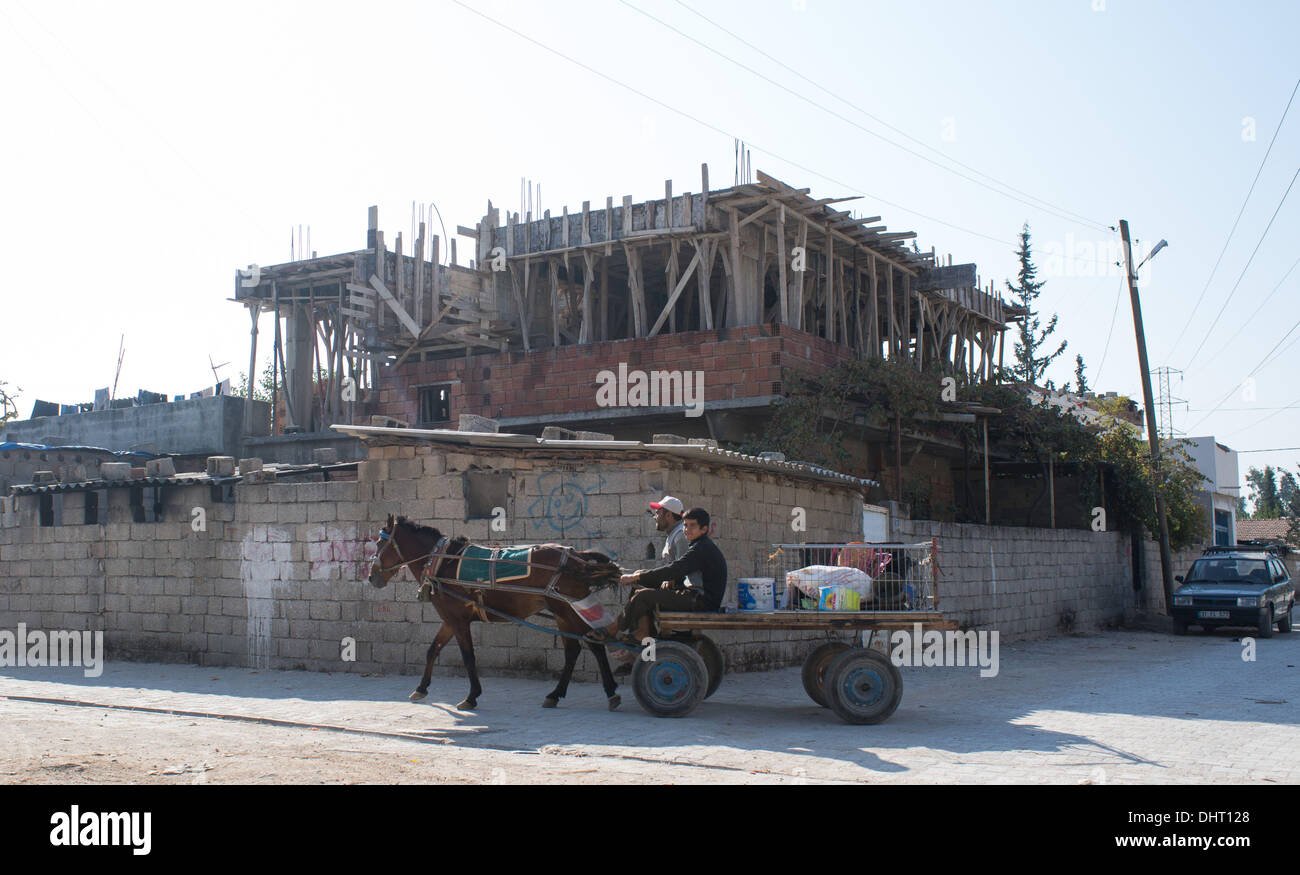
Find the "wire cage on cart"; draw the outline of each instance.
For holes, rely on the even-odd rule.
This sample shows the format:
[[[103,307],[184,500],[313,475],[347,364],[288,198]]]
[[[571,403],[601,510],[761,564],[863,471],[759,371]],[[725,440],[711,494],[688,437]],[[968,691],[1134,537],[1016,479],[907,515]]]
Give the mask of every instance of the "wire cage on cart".
[[[778,544],[767,550],[760,550],[755,562],[756,581],[772,581],[775,610],[847,611],[938,611],[938,553],[937,540],[918,543]],[[742,610],[747,608],[742,593]]]

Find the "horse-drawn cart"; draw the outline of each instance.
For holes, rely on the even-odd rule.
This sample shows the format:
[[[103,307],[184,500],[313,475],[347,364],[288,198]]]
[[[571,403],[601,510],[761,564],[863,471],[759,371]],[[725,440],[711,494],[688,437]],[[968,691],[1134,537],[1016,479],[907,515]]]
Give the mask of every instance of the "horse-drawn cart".
[[[857,568],[870,578],[869,594],[855,610],[827,610],[807,596],[808,584],[801,590],[789,582],[781,599],[787,608],[729,613],[662,613],[659,617],[660,639],[636,661],[631,679],[638,702],[655,716],[685,716],[718,689],[726,669],[722,651],[706,633],[713,631],[798,631],[836,634],[851,633],[854,641],[864,638],[861,647],[835,636],[813,650],[802,665],[803,688],[814,702],[832,710],[848,724],[874,724],[889,718],[902,700],[902,678],[887,654],[870,646],[876,632],[957,629],[957,625],[938,612],[936,542],[920,544],[777,545],[759,566],[775,584],[801,574],[815,583],[817,574],[836,575],[834,571],[815,572],[810,570]]]
[[[729,630],[801,631],[826,633],[828,640],[815,649],[803,664],[803,684],[809,696],[850,723],[877,723],[889,717],[901,702],[902,678],[887,656],[870,646],[876,631],[956,629],[938,610],[937,543],[915,544],[785,544],[763,552],[754,565],[770,596],[780,581],[783,607],[732,613],[664,613],[658,617],[659,639],[640,645],[598,639],[589,633],[611,623],[595,593],[618,582],[620,569],[604,554],[556,545],[485,547],[391,515],[381,530],[368,581],[381,588],[404,566],[421,583],[420,597],[433,603],[443,621],[427,653],[424,673],[410,699],[419,700],[427,694],[435,661],[443,646],[455,636],[471,681],[470,694],[456,707],[473,710],[481,691],[469,626],[473,621],[510,622],[558,636],[564,643],[565,661],[558,684],[542,703],[552,709],[564,697],[583,644],[594,654],[611,711],[621,704],[605,646],[637,651],[631,677],[637,700],[653,716],[684,716],[717,690],[725,671],[723,651],[705,632]],[[523,618],[548,611],[555,628],[540,627]],[[835,637],[839,632],[865,637],[862,648]]]

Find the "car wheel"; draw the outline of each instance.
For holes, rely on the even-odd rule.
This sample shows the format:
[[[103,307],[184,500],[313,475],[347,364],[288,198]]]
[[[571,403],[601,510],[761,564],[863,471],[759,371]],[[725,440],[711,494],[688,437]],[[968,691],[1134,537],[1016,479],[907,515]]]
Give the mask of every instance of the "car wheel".
[[[1292,630],[1292,612],[1294,609],[1294,600],[1289,606],[1287,610],[1279,620],[1277,627],[1279,632],[1284,633],[1290,633]]]
[[[1262,638],[1271,638],[1273,634],[1274,618],[1272,605],[1270,605],[1265,613],[1259,620],[1257,631],[1257,637]]]
[[[1188,625],[1186,621],[1180,618],[1174,617],[1172,620],[1172,631],[1175,636],[1183,636],[1187,635],[1187,631]]]

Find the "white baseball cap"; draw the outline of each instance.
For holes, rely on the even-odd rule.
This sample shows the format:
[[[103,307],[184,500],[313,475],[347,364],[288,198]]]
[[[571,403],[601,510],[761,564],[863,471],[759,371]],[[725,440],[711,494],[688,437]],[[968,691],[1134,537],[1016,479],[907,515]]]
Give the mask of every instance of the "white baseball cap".
[[[651,509],[664,509],[679,516],[684,515],[684,504],[678,499],[671,496],[665,496],[657,502],[650,502],[649,505]]]

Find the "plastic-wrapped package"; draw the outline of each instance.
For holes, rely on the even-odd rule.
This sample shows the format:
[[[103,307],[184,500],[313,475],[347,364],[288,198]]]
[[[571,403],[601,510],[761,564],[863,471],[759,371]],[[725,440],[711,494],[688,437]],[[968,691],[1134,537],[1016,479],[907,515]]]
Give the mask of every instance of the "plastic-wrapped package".
[[[814,565],[788,572],[786,578],[787,600],[785,604],[789,603],[790,590],[794,590],[817,602],[821,600],[822,587],[835,586],[845,587],[855,593],[861,602],[871,600],[873,582],[871,576],[859,569],[851,567]]]

